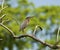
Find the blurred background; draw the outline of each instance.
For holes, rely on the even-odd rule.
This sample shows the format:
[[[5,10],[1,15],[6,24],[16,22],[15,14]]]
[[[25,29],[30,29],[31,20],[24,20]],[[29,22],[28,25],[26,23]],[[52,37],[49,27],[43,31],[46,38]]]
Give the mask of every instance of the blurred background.
[[[11,29],[15,34],[16,35],[20,35],[24,33],[20,32],[19,33],[19,29],[20,25],[24,19],[28,16],[34,16],[30,21],[29,25],[25,30],[26,34],[32,34],[34,29],[35,29],[36,24],[37,25],[39,25],[44,29],[41,31],[38,29],[37,28],[36,34],[36,38],[37,38],[50,44],[55,44],[56,40],[56,36],[58,29],[60,25],[60,0],[5,0],[4,4],[4,8],[5,6],[9,6],[7,8],[3,10],[0,14],[0,18],[3,14],[6,14],[6,17],[4,17],[3,22],[5,20],[9,20],[5,22],[4,25],[5,25]],[[0,38],[4,39],[1,41],[0,42],[0,50],[52,50],[52,49],[46,46],[45,46],[38,42],[32,39],[27,37],[28,38],[14,39],[13,39],[11,35],[7,30],[0,26]],[[1,8],[2,0],[0,2],[0,10]],[[60,40],[60,37],[59,38]]]

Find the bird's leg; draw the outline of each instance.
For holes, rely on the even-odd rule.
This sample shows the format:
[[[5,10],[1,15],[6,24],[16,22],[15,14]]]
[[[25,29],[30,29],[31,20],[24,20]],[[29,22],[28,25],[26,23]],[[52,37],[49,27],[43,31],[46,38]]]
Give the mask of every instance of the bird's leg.
[[[25,34],[26,34],[26,32],[23,28],[22,33]]]

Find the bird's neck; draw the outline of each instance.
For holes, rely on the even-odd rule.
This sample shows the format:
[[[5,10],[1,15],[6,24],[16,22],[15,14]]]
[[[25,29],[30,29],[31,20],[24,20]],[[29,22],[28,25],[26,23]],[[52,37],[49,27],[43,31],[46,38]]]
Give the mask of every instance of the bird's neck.
[[[30,20],[31,19],[27,19],[28,23]]]

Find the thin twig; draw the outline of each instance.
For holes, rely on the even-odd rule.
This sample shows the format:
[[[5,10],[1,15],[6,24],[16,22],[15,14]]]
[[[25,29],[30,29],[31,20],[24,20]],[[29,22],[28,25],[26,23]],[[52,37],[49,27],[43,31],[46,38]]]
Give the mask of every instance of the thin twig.
[[[4,16],[3,14],[1,18],[0,16],[0,23],[2,23],[2,19],[7,15],[5,13]]]
[[[35,36],[37,29],[37,28],[41,28],[40,29],[42,32],[42,28],[38,25],[37,24],[34,30],[33,35]]]
[[[57,43],[59,39],[59,30],[60,28],[58,28],[57,37]]]
[[[3,24],[6,22],[10,21],[8,20],[3,20],[2,23]]]
[[[16,18],[15,17],[11,17],[14,18],[12,19],[16,21],[17,25],[20,25]]]
[[[9,6],[7,6],[5,7],[0,10],[0,14],[2,11],[3,10]]]
[[[38,27],[38,26],[37,24],[34,30],[33,35],[35,36],[36,31]]]
[[[53,45],[58,45],[60,41],[58,38],[59,38],[60,26],[58,29],[57,36],[57,40],[55,44]]]
[[[2,16],[1,18],[0,16],[0,21],[2,19],[7,15],[5,14],[3,15]]]

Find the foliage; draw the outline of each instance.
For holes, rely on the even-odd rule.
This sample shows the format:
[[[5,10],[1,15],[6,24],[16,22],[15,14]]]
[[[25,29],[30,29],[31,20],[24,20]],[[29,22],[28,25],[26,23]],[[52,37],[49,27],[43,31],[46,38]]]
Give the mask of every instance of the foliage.
[[[43,32],[42,30],[42,34],[39,34],[40,38],[42,35],[43,39],[45,37],[46,38],[45,41],[49,43],[54,44],[55,41],[53,40],[56,40],[56,33],[57,31],[56,30],[60,24],[60,6],[44,6],[36,8],[35,8],[33,3],[30,3],[26,0],[19,0],[17,1],[18,5],[17,7],[11,7],[11,3],[10,5],[7,1],[6,3],[8,3],[4,6],[7,6],[8,4],[8,8],[4,9],[0,14],[0,18],[3,14],[7,14],[5,18],[2,20],[9,20],[3,24],[6,25],[8,27],[17,35],[24,34],[20,32],[19,31],[19,27],[22,22],[28,15],[33,16],[33,17],[30,21],[29,26],[24,30],[29,33],[30,30],[31,34],[34,29],[36,25],[40,25],[43,29],[44,30],[45,30],[44,34],[45,33],[43,38]],[[32,47],[33,45],[31,44],[36,43],[39,50],[40,49],[41,49],[45,47],[46,46],[40,45],[39,47],[39,43],[38,43],[35,41],[29,38],[23,38],[19,40],[20,39],[16,39],[16,40],[11,37],[9,32],[3,28],[1,26],[0,29],[0,38],[5,39],[2,41],[0,41],[0,50],[2,50],[6,48],[4,47],[8,47],[9,50],[13,50],[13,47],[16,46],[17,50],[22,50],[26,49],[26,50],[34,48]],[[0,7],[1,9],[1,4]],[[51,39],[52,38],[54,39]]]

